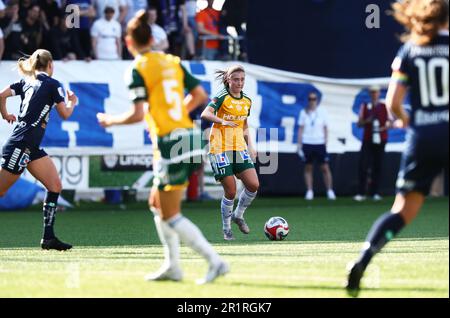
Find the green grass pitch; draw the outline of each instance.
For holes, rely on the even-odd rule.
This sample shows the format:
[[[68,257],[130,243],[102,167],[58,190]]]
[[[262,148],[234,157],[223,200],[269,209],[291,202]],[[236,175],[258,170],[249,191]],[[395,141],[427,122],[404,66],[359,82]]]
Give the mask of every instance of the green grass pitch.
[[[380,214],[389,209],[393,198],[385,198],[381,203],[367,202],[357,204],[346,198],[340,198],[335,202],[318,199],[310,203],[298,198],[258,198],[245,214],[252,233],[243,236],[234,226],[236,240],[230,243],[222,240],[218,201],[183,204],[183,213],[198,225],[217,250],[231,264],[231,273],[208,286],[195,286],[195,279],[203,276],[207,268],[206,262],[188,248],[182,247],[182,264],[185,276],[184,282],[144,282],[143,275],[159,268],[162,260],[162,249],[159,243],[151,215],[143,203],[132,204],[126,208],[100,204],[83,204],[70,211],[58,213],[55,233],[62,239],[75,245],[69,252],[41,251],[38,246],[42,221],[39,207],[19,212],[0,212],[0,297],[256,297],[347,297],[342,287],[346,276],[345,265],[355,258],[372,223]],[[449,297],[449,228],[448,199],[428,199],[420,216],[378,255],[369,267],[362,284],[365,289],[360,293],[360,297]],[[268,218],[277,215],[286,218],[290,226],[290,232],[286,240],[281,242],[268,242],[263,233],[263,225]]]

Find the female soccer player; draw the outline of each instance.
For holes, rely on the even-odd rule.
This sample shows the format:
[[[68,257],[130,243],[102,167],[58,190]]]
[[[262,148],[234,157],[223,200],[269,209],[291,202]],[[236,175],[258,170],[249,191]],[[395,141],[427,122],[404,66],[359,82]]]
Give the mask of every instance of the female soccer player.
[[[260,184],[253,163],[257,154],[252,145],[247,122],[247,118],[250,114],[251,102],[250,98],[242,91],[245,83],[245,69],[241,66],[237,65],[225,70],[217,71],[217,78],[221,80],[225,87],[208,105],[202,113],[201,118],[213,122],[210,137],[210,146],[209,157],[216,180],[220,181],[224,189],[224,195],[221,202],[221,210],[224,240],[234,240],[231,228],[231,221],[235,222],[242,233],[248,234],[250,230],[243,217],[244,212],[256,196]],[[233,212],[234,201],[236,194],[236,184],[235,175],[243,182],[245,187],[241,193],[235,211]]]
[[[101,113],[97,115],[100,124],[104,127],[140,122],[145,118],[148,122],[154,147],[154,181],[149,201],[158,233],[165,252],[165,261],[159,271],[145,276],[146,280],[169,280],[178,281],[182,279],[182,272],[180,266],[179,239],[204,257],[209,262],[209,269],[204,279],[197,282],[201,284],[209,282],[228,272],[228,264],[222,260],[195,225],[181,214],[181,201],[188,177],[201,163],[201,143],[193,140],[200,140],[201,136],[199,130],[195,130],[188,113],[207,100],[207,95],[199,81],[186,71],[178,57],[151,50],[153,38],[148,23],[148,14],[143,10],[139,10],[127,26],[126,45],[135,58],[129,72],[128,86],[130,90],[130,96],[134,105],[128,112],[115,116]],[[190,92],[184,98],[184,88]],[[148,113],[143,109],[148,106]]]
[[[49,120],[50,111],[55,104],[59,115],[64,119],[70,118],[78,99],[73,92],[67,90],[68,104],[64,100],[64,92],[59,82],[51,77],[53,73],[53,60],[50,52],[41,49],[36,51],[27,59],[19,59],[18,64],[19,71],[25,78],[7,87],[0,92],[0,109],[2,118],[11,124],[17,122],[12,134],[3,147],[0,174],[0,196],[4,195],[9,188],[16,182],[25,168],[46,187],[47,193],[43,208],[44,229],[41,244],[42,249],[66,250],[72,248],[70,244],[63,243],[54,234],[54,226],[58,197],[62,187],[58,173],[54,164],[45,151],[39,147]],[[19,95],[22,100],[18,117],[8,112],[6,106],[6,98]]]
[[[380,217],[374,224],[368,235],[358,260],[349,266],[348,282],[346,288],[350,295],[356,296],[360,288],[360,281],[366,268],[374,255],[406,225],[410,223],[418,214],[429,191],[433,179],[444,167],[448,167],[449,118],[448,114],[449,106],[449,34],[448,30],[449,6],[447,0],[405,0],[393,4],[394,16],[409,32],[405,37],[406,42],[401,48],[392,65],[393,72],[387,95],[387,106],[398,118],[403,127],[408,127],[406,149],[403,154],[397,181],[398,192],[391,210]],[[408,88],[410,89],[412,110],[411,114],[406,113],[402,104]]]

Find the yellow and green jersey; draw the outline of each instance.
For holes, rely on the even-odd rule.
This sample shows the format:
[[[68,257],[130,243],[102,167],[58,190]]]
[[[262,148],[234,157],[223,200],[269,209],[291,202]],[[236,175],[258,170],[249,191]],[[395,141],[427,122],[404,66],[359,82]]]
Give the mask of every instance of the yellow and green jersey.
[[[245,93],[241,92],[240,98],[236,98],[231,95],[226,88],[219,92],[207,106],[214,107],[216,116],[226,121],[233,121],[239,125],[236,127],[223,126],[215,122],[212,126],[210,137],[210,153],[217,154],[227,151],[242,151],[248,148],[244,138],[243,130],[245,121],[250,114],[251,100]]]
[[[179,57],[174,56],[160,52],[148,52],[136,57],[127,75],[127,82],[130,93],[130,98],[133,102],[144,101],[148,101],[149,109],[146,118],[153,141],[156,145],[156,137],[161,137],[168,134],[178,128],[193,128],[193,123],[183,102],[185,94],[185,90],[190,91],[201,83],[200,81],[192,76],[182,65]]]

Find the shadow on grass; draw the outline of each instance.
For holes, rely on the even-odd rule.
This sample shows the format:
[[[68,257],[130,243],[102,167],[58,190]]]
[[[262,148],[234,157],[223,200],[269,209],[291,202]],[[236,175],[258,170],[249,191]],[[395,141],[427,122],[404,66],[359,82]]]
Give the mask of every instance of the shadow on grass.
[[[287,285],[283,284],[267,283],[239,282],[233,282],[229,283],[223,282],[224,285],[252,287],[259,288],[291,289],[302,290],[330,290],[341,291],[347,296],[344,286],[332,285],[324,285],[296,284],[291,284]],[[407,287],[385,287],[375,288],[372,287],[368,288],[363,288],[360,293],[369,292],[448,292],[448,289],[441,288]]]

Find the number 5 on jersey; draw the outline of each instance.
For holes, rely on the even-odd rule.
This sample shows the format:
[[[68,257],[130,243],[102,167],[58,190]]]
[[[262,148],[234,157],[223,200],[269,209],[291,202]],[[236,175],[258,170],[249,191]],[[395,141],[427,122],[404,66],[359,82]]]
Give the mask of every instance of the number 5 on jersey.
[[[165,98],[167,103],[171,105],[172,105],[168,112],[171,118],[175,121],[180,121],[182,118],[182,100],[180,95],[177,90],[178,86],[178,82],[175,80],[163,80],[162,84],[163,84]]]

